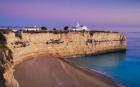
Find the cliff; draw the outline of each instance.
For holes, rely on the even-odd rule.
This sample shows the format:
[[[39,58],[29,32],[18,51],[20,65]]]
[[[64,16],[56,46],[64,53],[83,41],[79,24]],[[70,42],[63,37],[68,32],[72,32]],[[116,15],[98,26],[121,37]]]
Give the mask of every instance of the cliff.
[[[2,51],[1,49],[1,55],[6,55],[0,59],[7,61],[10,55],[11,57],[8,63],[5,63],[10,67],[21,62],[27,58],[27,56],[39,54],[45,54],[53,56],[62,57],[78,56],[95,55],[101,53],[116,51],[125,50],[126,48],[126,37],[124,34],[116,32],[98,32],[93,31],[87,32],[88,31],[84,32],[16,32],[18,33],[11,32],[4,34],[5,40],[5,46],[7,47],[6,50]],[[5,68],[8,70],[3,72],[4,78],[6,82],[6,86],[10,87],[14,87],[18,85],[14,79],[13,75],[9,76],[9,73],[13,73],[13,71],[9,68]],[[6,65],[2,63],[1,66],[5,69],[4,65]],[[14,83],[12,86],[11,83]],[[4,60],[4,58],[8,58],[6,59]]]
[[[42,33],[29,32],[19,34],[21,35],[17,35],[14,33],[10,32],[9,34],[5,35],[5,36],[7,40],[7,45],[9,49],[13,52],[13,58],[16,58],[13,60],[17,60],[21,58],[18,57],[35,52],[39,52],[43,51],[49,54],[60,56],[71,56],[84,55],[88,55],[100,53],[108,51],[123,50],[126,48],[126,37],[122,34],[115,32],[61,32],[53,33],[55,32]]]

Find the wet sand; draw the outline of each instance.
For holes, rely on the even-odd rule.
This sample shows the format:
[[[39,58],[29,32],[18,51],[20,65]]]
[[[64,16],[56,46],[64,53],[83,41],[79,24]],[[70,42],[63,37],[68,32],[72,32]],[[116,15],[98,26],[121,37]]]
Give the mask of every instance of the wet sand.
[[[19,83],[19,86],[22,87],[118,87],[118,85],[113,81],[107,77],[98,73],[89,71],[84,69],[82,69],[70,63],[60,59],[56,58],[49,57],[45,57],[41,56],[43,57],[31,59],[15,66],[15,70],[14,74],[15,78]]]

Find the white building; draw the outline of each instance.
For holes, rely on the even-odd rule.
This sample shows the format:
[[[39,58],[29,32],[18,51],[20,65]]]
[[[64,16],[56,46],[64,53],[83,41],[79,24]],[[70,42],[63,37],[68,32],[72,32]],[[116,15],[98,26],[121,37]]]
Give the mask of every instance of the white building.
[[[75,31],[84,31],[82,30],[88,31],[89,29],[85,26],[78,24],[75,26],[77,27],[73,27],[72,30]]]
[[[41,29],[38,27],[36,27],[36,25],[33,27],[24,27],[23,30],[30,31],[39,31]]]
[[[13,32],[17,32],[19,30],[15,29],[12,29]]]

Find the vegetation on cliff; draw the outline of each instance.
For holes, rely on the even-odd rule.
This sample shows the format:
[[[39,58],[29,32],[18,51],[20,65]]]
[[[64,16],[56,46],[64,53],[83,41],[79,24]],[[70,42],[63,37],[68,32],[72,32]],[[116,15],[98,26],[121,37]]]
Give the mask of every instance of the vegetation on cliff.
[[[0,34],[0,47],[3,45],[7,44],[6,38],[2,33],[1,31]]]

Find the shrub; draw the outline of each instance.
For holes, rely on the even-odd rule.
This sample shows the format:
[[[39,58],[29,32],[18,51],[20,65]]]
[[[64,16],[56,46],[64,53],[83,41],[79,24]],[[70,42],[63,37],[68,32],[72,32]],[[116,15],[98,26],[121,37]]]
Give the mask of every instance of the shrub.
[[[6,38],[0,31],[0,44],[6,44],[7,43]]]
[[[67,26],[65,26],[64,29],[66,31],[68,31],[69,27]]]
[[[43,26],[42,28],[41,26],[41,30],[47,30],[47,28]]]

